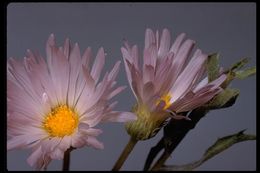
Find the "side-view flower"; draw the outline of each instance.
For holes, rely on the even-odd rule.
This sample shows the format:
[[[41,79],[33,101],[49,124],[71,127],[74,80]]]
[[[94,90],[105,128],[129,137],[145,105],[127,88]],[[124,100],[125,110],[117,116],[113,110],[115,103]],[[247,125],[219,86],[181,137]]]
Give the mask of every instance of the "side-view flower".
[[[52,159],[63,159],[65,152],[70,148],[80,148],[84,146],[89,146],[98,149],[104,148],[103,144],[95,138],[103,131],[95,128],[98,123],[111,121],[116,122],[125,122],[135,120],[136,116],[132,113],[126,112],[112,111],[117,102],[108,103],[110,99],[119,93],[125,88],[124,86],[116,87],[116,83],[115,79],[119,71],[120,61],[116,62],[112,70],[104,75],[103,79],[99,80],[105,61],[105,55],[103,47],[99,49],[92,67],[90,69],[91,50],[89,46],[81,57],[77,42],[72,48],[67,38],[63,47],[56,47],[55,39],[53,34],[51,34],[46,44],[47,62],[43,57],[28,50],[27,55],[22,61],[11,57],[8,61],[7,68],[7,134],[8,136],[7,149],[31,149],[32,153],[27,160],[30,165],[38,169],[45,169]]]
[[[171,44],[171,36],[168,29],[164,29],[161,36],[157,30],[155,34],[151,29],[147,29],[145,35],[145,42],[143,54],[143,64],[140,68],[139,55],[137,46],[135,45],[131,47],[126,41],[125,46],[121,48],[125,66],[128,82],[137,101],[133,108],[133,111],[138,117],[136,121],[128,122],[126,125],[126,129],[131,138],[129,143],[132,149],[137,141],[142,140],[146,140],[156,135],[159,130],[160,130],[166,119],[170,118],[191,120],[184,113],[192,110],[206,103],[223,90],[220,86],[226,79],[226,74],[219,75],[218,78],[213,81],[209,82],[206,76],[206,62],[208,55],[197,49],[192,53],[195,43],[196,42],[190,39],[185,40],[185,34],[183,33],[177,37],[173,44]],[[126,158],[119,158],[118,162],[114,166],[113,170],[118,170],[121,166]],[[123,152],[121,156],[125,157],[126,156]]]
[[[127,130],[129,134],[138,140],[143,140],[148,139],[156,134],[156,129],[168,118],[172,116],[177,119],[185,118],[189,117],[181,116],[180,113],[192,110],[206,103],[223,89],[220,86],[226,78],[225,74],[221,75],[215,80],[209,83],[208,82],[207,77],[202,80],[202,78],[205,74],[205,62],[208,56],[199,49],[196,50],[191,58],[191,54],[195,41],[189,39],[185,40],[185,34],[183,33],[178,36],[173,44],[171,46],[171,36],[168,29],[164,29],[160,39],[159,36],[159,32],[154,33],[151,29],[147,29],[145,35],[145,44],[142,69],[140,69],[137,47],[135,44],[132,48],[126,43],[125,48],[121,48],[124,60],[127,77],[133,93],[137,101],[134,111],[138,115],[138,120],[133,122],[127,123]],[[149,130],[147,126],[151,127]]]

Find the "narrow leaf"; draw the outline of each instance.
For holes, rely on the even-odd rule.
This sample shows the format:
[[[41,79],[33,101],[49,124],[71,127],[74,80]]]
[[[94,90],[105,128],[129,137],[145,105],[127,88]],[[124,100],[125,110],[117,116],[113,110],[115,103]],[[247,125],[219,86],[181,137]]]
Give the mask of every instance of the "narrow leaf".
[[[240,90],[236,89],[227,88],[224,90],[219,94],[212,99],[209,103],[202,106],[210,110],[215,109],[225,108],[228,107],[232,106],[235,102],[237,98],[239,95],[239,91]]]
[[[246,58],[242,59],[234,64],[228,69],[223,72],[226,74],[227,74],[227,78],[221,85],[222,88],[226,88],[230,83],[232,80],[238,77],[236,74],[236,72],[249,62],[249,58]]]
[[[243,79],[250,76],[254,75],[256,72],[256,67],[250,67],[252,68],[248,68],[244,70],[237,71],[235,74],[236,74],[236,78],[241,79]]]
[[[217,53],[216,53],[209,55],[209,56],[207,60],[207,69],[209,82],[210,82],[216,79],[219,75],[219,54]]]
[[[198,167],[205,162],[213,157],[229,148],[233,145],[240,142],[251,140],[256,140],[256,136],[255,135],[245,134],[244,133],[245,130],[243,130],[239,132],[238,133],[221,138],[216,141],[212,146],[208,148],[201,159],[188,164],[182,165],[163,166],[160,170],[163,171],[177,171],[183,170],[181,171],[188,170],[192,170]]]
[[[249,62],[249,58],[244,58],[242,59],[236,63],[232,65],[230,69],[231,71],[235,71],[240,69]]]

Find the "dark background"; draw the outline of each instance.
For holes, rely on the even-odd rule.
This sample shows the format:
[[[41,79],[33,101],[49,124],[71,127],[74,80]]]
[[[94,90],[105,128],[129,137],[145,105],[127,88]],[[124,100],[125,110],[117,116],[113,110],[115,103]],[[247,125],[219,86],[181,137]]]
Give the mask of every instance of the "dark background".
[[[45,46],[47,38],[51,33],[55,34],[58,45],[62,45],[65,39],[69,37],[73,43],[78,42],[82,52],[90,45],[95,55],[99,47],[103,46],[107,54],[106,60],[105,71],[110,70],[115,62],[122,59],[120,50],[123,38],[128,39],[130,43],[138,45],[141,53],[143,49],[145,28],[149,27],[153,30],[167,28],[171,31],[173,40],[182,32],[186,33],[187,37],[195,40],[198,47],[207,53],[219,52],[221,56],[221,66],[227,67],[245,56],[251,58],[249,66],[256,66],[256,4],[252,3],[10,3],[7,9],[7,57],[23,58],[28,48],[39,51],[41,55],[45,56]],[[207,148],[214,143],[216,139],[239,131],[247,128],[247,133],[256,134],[256,81],[255,76],[241,81],[237,80],[233,81],[231,87],[240,89],[241,93],[237,101],[233,107],[226,109],[212,111],[197,124],[196,128],[187,135],[167,162],[169,164],[184,164],[199,159]],[[71,157],[71,170],[110,170],[127,142],[129,137],[122,123],[110,123],[98,125],[105,132],[97,138],[105,144],[105,150],[97,150],[87,147],[73,151]],[[256,170],[256,141],[250,141],[237,144],[200,166],[197,170]],[[146,141],[139,142],[121,170],[141,170],[150,148],[161,138],[162,131],[155,137]],[[25,162],[31,151],[28,150],[14,150],[7,153],[8,170],[34,170]],[[128,111],[135,102],[134,98],[129,87],[115,98],[119,103],[115,110]],[[128,85],[123,65],[117,79],[119,85]],[[55,160],[49,165],[48,170],[60,170],[62,162]]]

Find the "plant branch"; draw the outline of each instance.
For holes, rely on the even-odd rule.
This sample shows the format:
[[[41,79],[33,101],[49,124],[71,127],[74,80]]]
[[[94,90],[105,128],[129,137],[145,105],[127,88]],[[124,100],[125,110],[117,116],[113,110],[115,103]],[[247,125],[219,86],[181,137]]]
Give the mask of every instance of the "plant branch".
[[[198,160],[188,164],[182,165],[163,166],[160,168],[158,168],[158,170],[163,171],[185,171],[192,170],[198,167],[208,160],[210,159],[231,147],[233,145],[240,142],[251,140],[256,140],[256,136],[254,135],[246,134],[242,133],[245,131],[243,130],[239,132],[238,133],[221,138],[216,141],[212,146],[208,148],[204,154],[201,159]]]
[[[63,161],[62,171],[69,171],[70,165],[70,152],[75,148],[71,147],[69,148],[64,152],[64,156]]]
[[[112,171],[119,171],[125,161],[131,152],[138,141],[135,139],[131,137],[130,138],[129,142],[128,142],[120,156],[112,169]]]

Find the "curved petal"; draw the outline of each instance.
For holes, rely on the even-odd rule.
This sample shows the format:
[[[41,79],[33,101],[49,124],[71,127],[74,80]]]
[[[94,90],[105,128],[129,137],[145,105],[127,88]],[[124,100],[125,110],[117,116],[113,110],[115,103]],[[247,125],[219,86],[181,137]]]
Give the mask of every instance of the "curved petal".
[[[96,149],[104,149],[104,145],[100,142],[94,137],[90,136],[88,136],[87,140],[86,138],[87,145],[89,145],[95,148]]]
[[[155,44],[155,37],[153,32],[149,27],[147,30],[146,28],[145,37],[145,49],[149,47],[150,47],[151,44]]]
[[[170,92],[171,92],[172,97],[171,102],[173,102],[183,95],[186,92],[190,89],[192,85],[195,78],[202,67],[207,57],[207,55],[203,54],[198,55],[200,56],[193,56],[189,63],[181,74],[180,74],[175,82],[175,83]]]
[[[105,56],[104,49],[101,47],[98,51],[95,61],[92,67],[91,74],[91,75],[95,81],[95,83],[97,83],[100,76],[102,70],[104,66],[105,60]]]
[[[160,42],[160,46],[158,52],[158,56],[161,57],[165,56],[168,52],[170,47],[171,36],[169,31],[168,29],[164,29],[162,33],[161,39]]]
[[[124,122],[133,121],[137,119],[137,117],[134,113],[128,112],[122,112],[112,111],[112,112],[107,114],[107,115],[102,118],[102,122]]]

